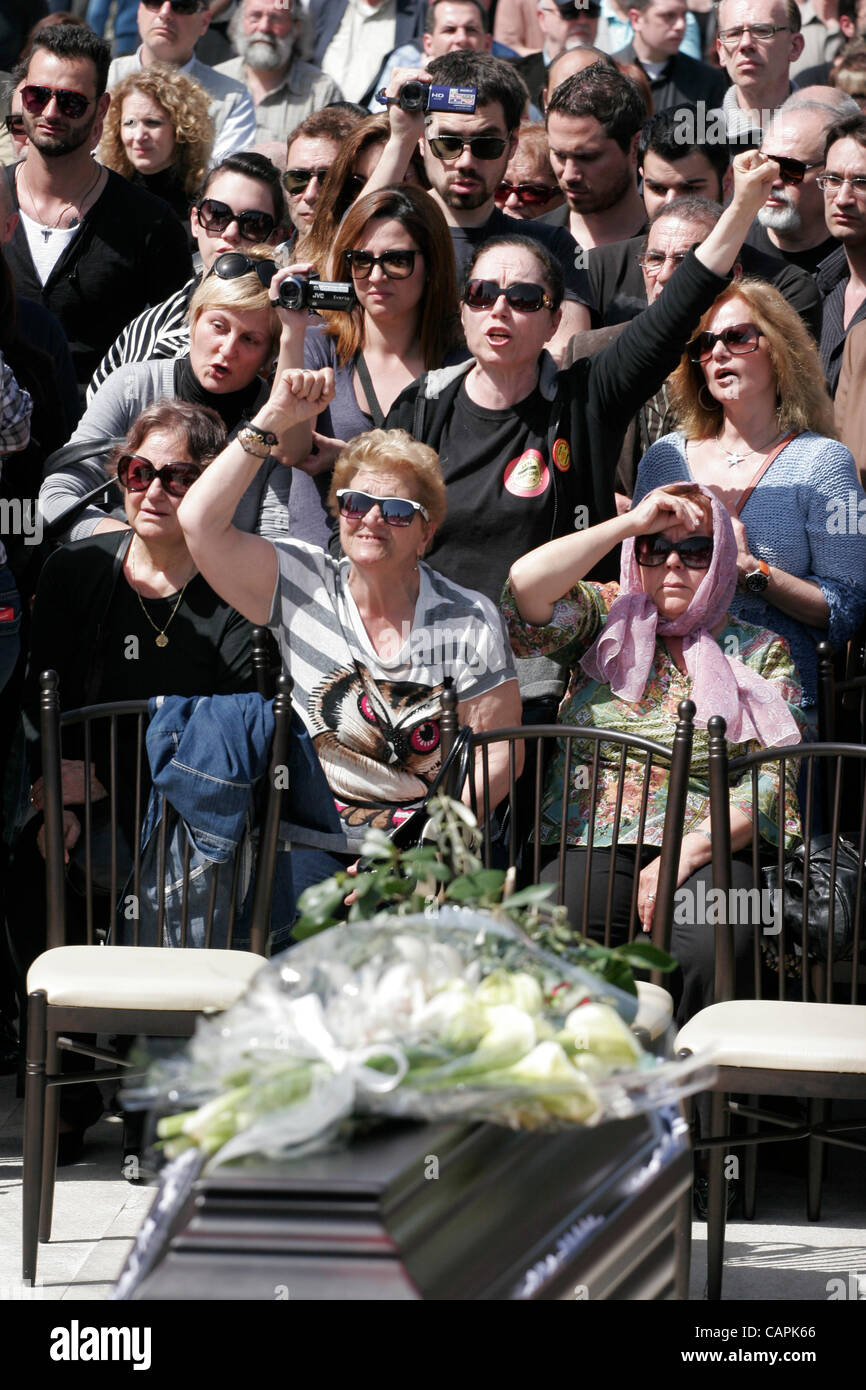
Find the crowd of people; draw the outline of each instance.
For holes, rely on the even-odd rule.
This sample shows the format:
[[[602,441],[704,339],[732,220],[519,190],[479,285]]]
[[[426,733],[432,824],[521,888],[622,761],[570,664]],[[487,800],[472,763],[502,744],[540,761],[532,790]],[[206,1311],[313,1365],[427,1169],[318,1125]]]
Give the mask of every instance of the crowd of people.
[[[367,826],[395,831],[432,785],[441,764],[442,692],[453,678],[460,722],[480,731],[551,719],[672,739],[679,700],[694,699],[698,726],[677,881],[686,887],[710,876],[706,723],[722,713],[736,748],[792,745],[816,730],[818,642],[842,652],[866,620],[866,436],[860,427],[866,355],[866,63],[854,0],[800,8],[794,0],[730,0],[689,10],[686,0],[307,0],[96,0],[47,14],[45,0],[30,0],[0,19],[4,135],[0,148],[0,504],[0,688],[4,793],[3,909],[9,938],[0,953],[3,1065],[16,1057],[16,995],[43,939],[24,885],[39,868],[42,795],[35,705],[39,672],[58,670],[62,706],[163,694],[231,695],[252,690],[251,626],[270,628],[327,785],[328,814],[314,825],[285,821],[281,916],[290,922],[299,891],[356,860]],[[627,935],[635,876],[640,927],[651,929],[666,782],[652,784],[647,843],[637,860],[629,839],[644,792],[636,773],[622,789],[611,762],[593,809],[557,754],[544,774],[543,844],[567,843],[566,902],[581,903],[590,856],[609,856],[617,819],[615,934]],[[731,788],[732,847],[747,845],[756,813],[769,851],[780,802],[789,849],[800,835],[796,785]],[[679,1020],[712,998],[712,934],[677,931]],[[87,765],[68,759],[64,779],[66,848],[76,845]],[[487,793],[495,805],[510,773],[506,752],[491,758]],[[124,659],[131,633],[144,659]]]

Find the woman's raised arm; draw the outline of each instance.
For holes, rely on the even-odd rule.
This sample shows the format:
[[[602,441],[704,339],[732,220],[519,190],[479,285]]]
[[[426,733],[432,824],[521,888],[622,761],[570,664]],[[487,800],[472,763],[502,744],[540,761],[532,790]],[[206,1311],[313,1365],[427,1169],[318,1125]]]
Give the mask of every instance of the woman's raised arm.
[[[264,455],[253,454],[235,437],[193,485],[178,508],[178,517],[191,553],[202,575],[217,593],[250,621],[261,625],[268,621],[277,573],[276,553],[272,541],[239,530],[231,523],[236,507],[263,462]],[[250,421],[257,430],[279,435],[317,414],[334,398],[333,373],[329,368],[314,372],[297,369],[280,372],[276,377],[268,400]]]

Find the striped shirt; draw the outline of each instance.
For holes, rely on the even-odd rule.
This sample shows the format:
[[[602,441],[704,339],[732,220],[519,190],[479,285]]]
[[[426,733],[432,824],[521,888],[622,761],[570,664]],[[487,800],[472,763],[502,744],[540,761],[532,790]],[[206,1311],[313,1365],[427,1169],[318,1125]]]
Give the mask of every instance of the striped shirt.
[[[393,653],[376,653],[348,587],[349,564],[301,542],[277,540],[278,573],[269,624],[279,641],[284,668],[292,673],[294,704],[311,736],[342,821],[346,849],[357,849],[369,824],[387,830],[400,823],[411,804],[423,799],[441,764],[439,719],[444,676],[453,676],[459,700],[470,700],[516,677],[501,615],[490,599],[456,584],[419,562],[420,587],[414,617],[396,641]]]
[[[97,367],[86,390],[86,402],[89,406],[97,390],[118,367],[131,362],[141,362],[155,358],[172,358],[186,354],[189,349],[189,331],[187,317],[190,299],[199,282],[199,276],[193,276],[183,287],[161,303],[146,310],[132,321],[120,334]]]

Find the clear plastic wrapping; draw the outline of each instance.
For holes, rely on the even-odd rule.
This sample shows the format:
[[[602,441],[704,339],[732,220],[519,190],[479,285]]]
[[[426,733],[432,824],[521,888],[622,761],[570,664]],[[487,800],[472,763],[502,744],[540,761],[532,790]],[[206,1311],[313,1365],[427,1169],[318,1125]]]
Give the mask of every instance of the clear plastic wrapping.
[[[634,998],[529,943],[506,921],[484,912],[445,908],[420,917],[388,918],[336,926],[267,962],[238,1003],[218,1017],[201,1020],[185,1053],[153,1065],[146,1084],[126,1094],[126,1105],[153,1107],[161,1116],[156,1133],[171,1158],[193,1145],[222,1162],[248,1154],[281,1155],[327,1144],[352,1115],[385,1115],[425,1120],[482,1119],[513,1127],[545,1128],[570,1124],[591,1125],[665,1105],[710,1084],[713,1070],[696,1059],[673,1061],[663,1039],[655,1054],[645,1052],[628,1025],[636,1013]]]

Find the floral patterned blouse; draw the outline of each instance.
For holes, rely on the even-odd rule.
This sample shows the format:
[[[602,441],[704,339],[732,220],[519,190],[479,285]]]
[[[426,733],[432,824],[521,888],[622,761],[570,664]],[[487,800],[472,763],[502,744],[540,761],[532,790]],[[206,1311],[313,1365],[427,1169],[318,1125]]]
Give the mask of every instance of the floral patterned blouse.
[[[535,627],[522,619],[508,582],[501,601],[513,650],[517,657],[552,656],[572,669],[569,684],[559,710],[559,722],[615,730],[672,746],[679,702],[691,696],[691,678],[677,669],[663,641],[658,640],[644,693],[639,703],[631,705],[613,694],[610,687],[588,677],[577,663],[601,631],[620,585],[581,582],[556,604],[551,622]],[[628,758],[621,807],[617,812],[621,753],[619,744],[601,744],[592,842],[597,848],[612,844],[614,824],[619,819],[618,843],[636,843],[644,788],[643,762]],[[787,642],[766,629],[731,620],[717,639],[721,647],[774,684],[802,728],[801,689]],[[579,846],[589,842],[592,745],[576,740],[572,743],[566,833],[566,843]],[[709,818],[708,731],[695,728],[684,834]],[[565,744],[560,740],[547,774],[543,796],[541,840],[545,844],[560,843]],[[666,767],[652,766],[644,838],[646,845],[661,845],[669,779]],[[758,776],[757,799],[760,835],[775,846],[779,777],[770,766]],[[786,769],[785,848],[792,849],[802,836],[796,789],[799,762],[791,758]],[[731,786],[731,803],[752,819],[752,773]],[[732,759],[759,747],[754,743],[729,746]]]

